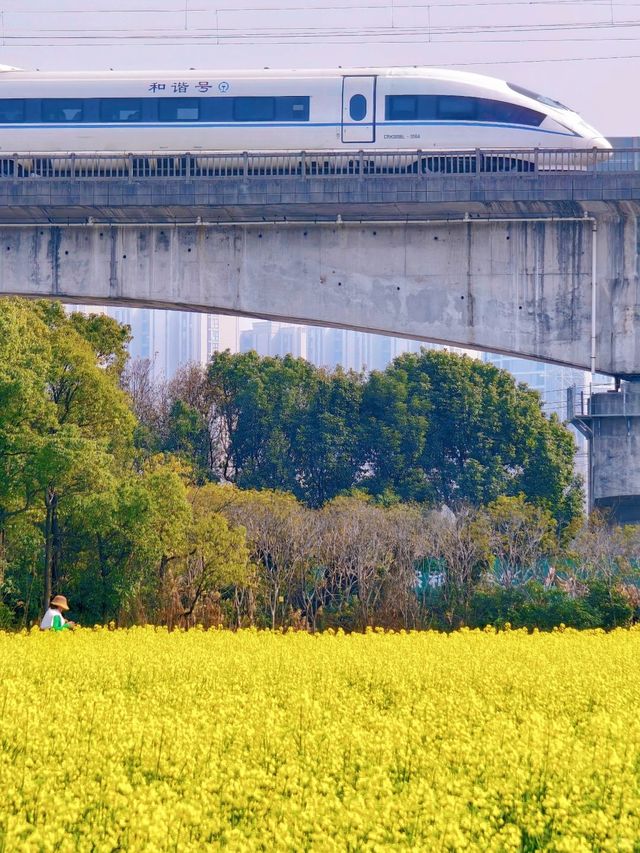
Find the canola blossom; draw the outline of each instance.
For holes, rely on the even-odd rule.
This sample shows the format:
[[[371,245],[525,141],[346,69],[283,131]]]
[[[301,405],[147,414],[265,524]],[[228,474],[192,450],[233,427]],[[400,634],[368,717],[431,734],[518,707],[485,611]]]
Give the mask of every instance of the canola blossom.
[[[352,851],[422,850],[427,851],[632,851],[640,849],[640,631],[558,631],[551,634],[504,632],[322,634],[208,631],[174,632],[146,627],[112,631],[102,629],[52,633],[0,634],[0,850],[5,851]]]

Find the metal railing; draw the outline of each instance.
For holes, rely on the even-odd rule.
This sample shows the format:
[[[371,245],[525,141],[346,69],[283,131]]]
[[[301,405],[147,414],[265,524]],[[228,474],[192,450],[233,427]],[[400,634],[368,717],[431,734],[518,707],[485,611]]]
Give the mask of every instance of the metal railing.
[[[572,420],[615,417],[640,417],[640,394],[623,385],[618,391],[613,384],[603,384],[584,387],[573,386],[567,389],[567,419]]]
[[[584,418],[590,416],[590,402],[592,394],[596,393],[600,390],[604,392],[608,391],[612,386],[602,386],[601,390],[596,386],[579,386],[575,385],[567,388],[567,421]]]
[[[599,150],[546,149],[515,149],[439,151],[347,151],[325,152],[198,152],[100,153],[90,154],[25,152],[0,155],[0,179],[52,178],[57,179],[121,179],[136,180],[146,178],[243,178],[277,177],[282,178],[403,177],[409,179],[443,176],[457,178],[496,174],[516,174],[525,177],[539,174],[640,173],[640,149],[619,149],[610,153]]]

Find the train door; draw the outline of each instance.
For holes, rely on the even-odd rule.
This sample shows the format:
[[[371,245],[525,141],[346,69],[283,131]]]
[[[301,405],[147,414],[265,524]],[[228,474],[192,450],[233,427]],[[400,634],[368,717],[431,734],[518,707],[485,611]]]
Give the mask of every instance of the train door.
[[[370,143],[375,142],[375,110],[376,76],[344,76],[343,81],[342,108],[342,143]]]

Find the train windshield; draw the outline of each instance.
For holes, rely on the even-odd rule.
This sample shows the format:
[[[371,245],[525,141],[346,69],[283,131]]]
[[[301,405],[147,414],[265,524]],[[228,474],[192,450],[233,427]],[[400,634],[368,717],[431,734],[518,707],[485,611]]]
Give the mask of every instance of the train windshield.
[[[554,108],[574,112],[575,111],[556,100],[546,97],[516,84],[507,83],[510,89],[522,95],[533,99],[538,102]]]

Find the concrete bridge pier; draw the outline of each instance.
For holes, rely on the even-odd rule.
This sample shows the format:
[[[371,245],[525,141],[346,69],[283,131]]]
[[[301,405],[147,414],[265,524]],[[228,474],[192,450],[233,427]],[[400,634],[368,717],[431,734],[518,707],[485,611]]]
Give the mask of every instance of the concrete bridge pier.
[[[620,382],[617,388],[598,393],[593,393],[588,397],[570,391],[569,398],[570,413],[573,412],[572,423],[589,439],[590,481],[590,509],[602,510],[609,516],[612,522],[620,524],[640,524],[640,380]]]

